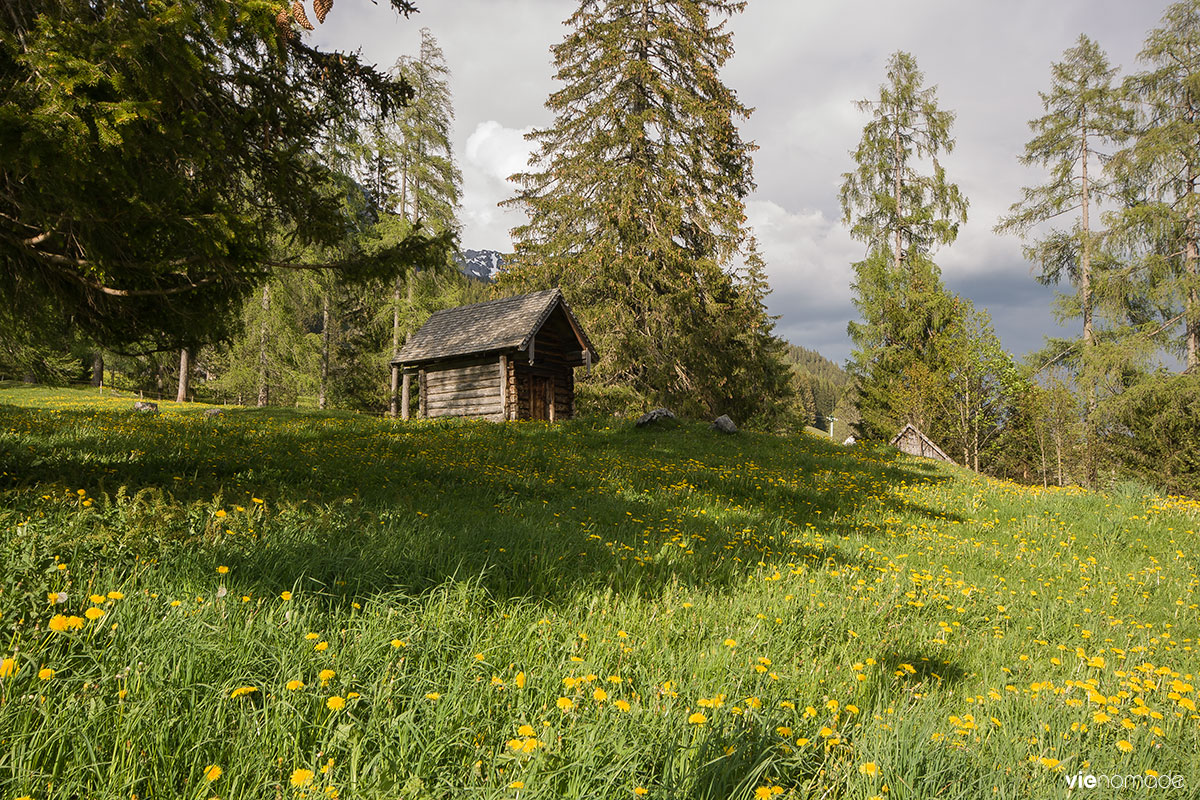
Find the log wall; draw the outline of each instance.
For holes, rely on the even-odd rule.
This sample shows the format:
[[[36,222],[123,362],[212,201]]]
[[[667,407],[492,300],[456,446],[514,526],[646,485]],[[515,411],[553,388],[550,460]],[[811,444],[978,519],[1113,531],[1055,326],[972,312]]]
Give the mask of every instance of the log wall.
[[[448,416],[488,418],[498,420],[503,419],[504,413],[500,391],[500,372],[496,356],[470,360],[432,364],[425,367],[422,394],[426,416],[432,418]]]

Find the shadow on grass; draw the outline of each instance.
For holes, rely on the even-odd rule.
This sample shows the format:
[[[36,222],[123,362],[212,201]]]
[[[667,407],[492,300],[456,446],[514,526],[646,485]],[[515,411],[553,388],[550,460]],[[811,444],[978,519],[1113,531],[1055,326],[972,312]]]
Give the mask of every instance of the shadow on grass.
[[[937,467],[899,457],[891,448],[843,448],[814,437],[783,438],[744,433],[729,438],[698,424],[646,431],[605,420],[578,420],[553,426],[449,421],[394,424],[357,416],[276,409],[231,409],[211,420],[196,409],[146,417],[122,410],[75,409],[52,411],[0,405],[0,494],[15,513],[46,520],[47,553],[59,548],[83,558],[157,558],[161,564],[208,574],[217,563],[230,565],[248,590],[277,593],[303,579],[335,596],[391,589],[419,593],[452,577],[478,576],[494,597],[556,598],[599,584],[620,592],[658,593],[666,584],[721,589],[773,565],[810,569],[857,562],[838,546],[842,536],[860,532],[862,517],[953,518],[912,501],[902,489],[949,480]]]

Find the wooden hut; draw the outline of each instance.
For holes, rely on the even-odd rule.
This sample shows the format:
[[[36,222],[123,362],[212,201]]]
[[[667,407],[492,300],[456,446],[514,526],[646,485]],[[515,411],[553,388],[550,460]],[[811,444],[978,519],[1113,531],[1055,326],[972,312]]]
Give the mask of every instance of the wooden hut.
[[[950,463],[954,463],[937,445],[909,422],[891,441],[891,445],[908,454],[930,458]]]
[[[417,379],[419,416],[426,418],[452,416],[502,420],[556,420],[574,417],[574,368],[581,366],[588,368],[598,355],[558,289],[554,289],[435,312],[410,338],[392,361],[394,393],[398,374],[402,374],[400,408],[401,418],[408,419],[411,380]]]

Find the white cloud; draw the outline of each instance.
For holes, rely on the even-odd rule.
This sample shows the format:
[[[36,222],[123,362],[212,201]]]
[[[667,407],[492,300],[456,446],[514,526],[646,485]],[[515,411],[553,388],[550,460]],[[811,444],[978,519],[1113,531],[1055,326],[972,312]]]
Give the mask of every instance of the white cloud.
[[[478,124],[467,140],[465,150],[465,162],[475,167],[485,174],[501,181],[506,181],[512,175],[526,170],[532,145],[523,137],[533,129],[529,127],[518,129],[508,128],[494,120],[488,120]]]
[[[479,123],[467,138],[460,161],[464,178],[462,218],[463,230],[462,241],[465,248],[507,251],[511,249],[509,230],[525,221],[520,211],[498,207],[498,203],[513,196],[517,188],[508,176],[526,170],[531,145],[523,137],[531,128],[516,129],[507,127],[495,120],[487,120]]]

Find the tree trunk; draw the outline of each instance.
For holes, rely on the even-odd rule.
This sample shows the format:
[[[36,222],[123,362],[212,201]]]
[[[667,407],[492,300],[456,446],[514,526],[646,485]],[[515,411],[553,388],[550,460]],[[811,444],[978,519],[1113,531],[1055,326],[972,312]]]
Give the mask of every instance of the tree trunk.
[[[1062,446],[1062,434],[1061,430],[1055,430],[1055,443],[1057,462],[1057,483],[1059,487],[1063,487]]]
[[[1041,459],[1041,472],[1043,480],[1043,487],[1048,488],[1047,464],[1047,460],[1045,440],[1045,427],[1044,420],[1039,420],[1036,429]]]
[[[392,355],[394,359],[399,351],[399,335],[400,281],[398,277],[394,285],[393,298]],[[393,367],[391,374],[389,401],[389,414],[393,419],[397,416],[399,408],[398,390],[399,374],[397,368]]]
[[[180,356],[180,360],[178,384],[176,402],[186,402],[190,387],[190,350],[187,348],[182,348]]]
[[[1096,380],[1093,371],[1094,352],[1093,321],[1093,303],[1091,289],[1091,247],[1089,213],[1090,209],[1090,190],[1088,174],[1089,155],[1085,111],[1081,109],[1081,231],[1082,237],[1080,263],[1080,296],[1083,319],[1083,343],[1082,362],[1086,401],[1084,454],[1086,483],[1095,485],[1096,465],[1093,423],[1096,406]]]
[[[1196,193],[1195,188],[1197,176],[1193,175],[1189,178],[1188,195],[1186,260],[1185,267],[1188,285],[1185,313],[1185,322],[1187,355],[1186,370],[1195,374],[1200,367],[1200,300],[1198,268],[1200,257],[1197,246],[1198,235],[1195,205],[1193,201]]]
[[[103,383],[104,360],[101,351],[96,351],[93,355],[91,383],[91,387],[102,387]]]
[[[328,376],[329,372],[331,334],[330,333],[330,303],[328,291],[322,297],[322,317],[323,321],[318,402],[318,409],[326,409]]]
[[[902,244],[900,218],[901,214],[902,151],[899,127],[897,126],[894,132],[894,185],[893,189],[894,195],[896,223],[893,261],[894,271],[894,277],[898,278],[902,263],[901,248]]]
[[[259,358],[259,381],[257,407],[265,407],[269,402],[268,369],[268,316],[270,309],[270,292],[269,285],[264,285],[261,304],[262,316],[260,327]]]

